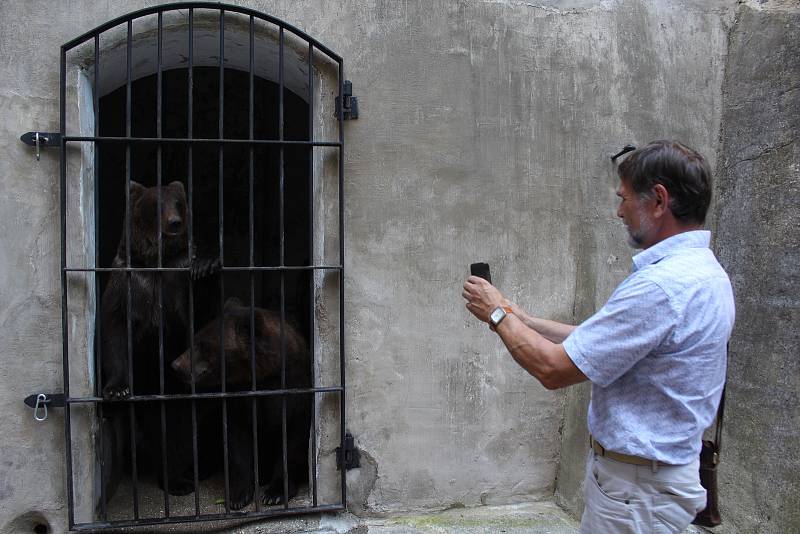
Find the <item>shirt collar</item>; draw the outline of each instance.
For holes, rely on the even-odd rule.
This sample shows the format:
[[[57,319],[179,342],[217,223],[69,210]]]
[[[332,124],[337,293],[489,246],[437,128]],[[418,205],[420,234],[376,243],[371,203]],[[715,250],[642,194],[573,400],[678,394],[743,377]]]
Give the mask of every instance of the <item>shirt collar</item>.
[[[710,244],[710,231],[704,230],[694,230],[680,233],[663,240],[632,257],[634,271],[638,270],[648,265],[656,263],[662,259],[683,249],[696,248],[708,248]]]

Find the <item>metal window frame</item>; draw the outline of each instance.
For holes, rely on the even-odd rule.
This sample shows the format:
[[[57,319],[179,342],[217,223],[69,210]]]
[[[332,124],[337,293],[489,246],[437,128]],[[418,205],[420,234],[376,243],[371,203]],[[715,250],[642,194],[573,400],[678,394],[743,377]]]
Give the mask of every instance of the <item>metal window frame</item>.
[[[338,393],[340,406],[340,448],[345,448],[344,235],[344,165],[343,106],[337,106],[338,141],[314,141],[314,88],[313,77],[314,51],[319,52],[335,63],[338,71],[338,101],[342,100],[344,77],[342,58],[303,31],[272,16],[245,7],[209,2],[180,2],[149,7],[116,18],[68,42],[61,47],[60,82],[60,160],[62,352],[65,405],[65,442],[69,529],[75,531],[159,524],[170,524],[229,519],[257,519],[346,509],[346,478],[344,469],[340,470],[341,502],[320,506],[317,494],[316,435],[317,409],[313,401],[311,433],[312,453],[311,506],[289,508],[288,501],[279,509],[262,510],[259,501],[257,446],[258,432],[254,431],[255,477],[255,512],[231,512],[229,506],[228,452],[225,403],[227,398],[252,398],[254,430],[257,424],[256,402],[259,397],[280,395],[283,400],[282,429],[284,498],[288,496],[286,405],[286,395],[311,394],[314,401],[319,393]],[[190,394],[164,395],[164,366],[163,313],[159,337],[160,395],[135,395],[126,400],[130,408],[131,432],[135,435],[135,406],[138,402],[160,401],[162,443],[165,447],[165,401],[191,399],[195,489],[195,515],[171,516],[167,490],[166,461],[162,461],[164,480],[164,516],[155,518],[140,518],[138,507],[135,438],[131,444],[131,459],[133,466],[133,519],[113,521],[107,519],[105,490],[101,483],[100,522],[76,523],[72,447],[71,406],[93,402],[101,415],[105,400],[95,392],[95,396],[71,397],[69,380],[70,372],[68,326],[68,273],[95,273],[95,329],[100,332],[99,302],[101,297],[98,273],[117,271],[126,273],[128,282],[128,332],[129,376],[132,380],[131,301],[130,277],[133,272],[186,271],[190,268],[167,268],[162,266],[161,221],[158,222],[159,238],[158,268],[131,268],[131,217],[125,217],[127,258],[125,267],[99,268],[99,236],[95,234],[95,264],[94,268],[69,266],[67,262],[67,144],[86,142],[94,144],[94,182],[99,178],[99,150],[103,143],[125,143],[126,213],[130,213],[131,145],[139,143],[157,143],[157,185],[161,186],[161,150],[164,143],[188,144],[188,233],[190,251],[194,246],[192,233],[193,149],[195,145],[219,145],[219,256],[222,272],[250,272],[251,369],[253,382],[251,391],[225,392],[225,356],[222,350],[222,387],[220,393],[197,393],[193,377]],[[314,376],[314,348],[310,339],[312,388],[286,389],[285,295],[284,290],[285,273],[294,270],[339,272],[339,386],[316,387]],[[284,148],[288,146],[307,146],[310,152],[309,173],[310,246],[314,244],[314,188],[313,155],[315,147],[338,147],[338,217],[339,263],[335,265],[315,264],[303,266],[284,265]],[[192,134],[194,9],[219,11],[220,55],[219,136],[215,139],[194,138]],[[163,13],[188,9],[188,138],[161,138]],[[225,139],[223,129],[224,103],[224,21],[226,12],[249,16],[249,139]],[[254,316],[254,276],[259,270],[280,272],[280,306],[282,375],[280,390],[257,390],[255,381]],[[158,16],[157,99],[157,134],[155,138],[137,138],[131,136],[132,24],[134,20],[151,15]],[[249,266],[224,266],[223,175],[224,145],[243,144],[249,146]],[[280,236],[279,266],[255,266],[254,261],[254,148],[263,145],[279,146]],[[200,514],[198,470],[196,401],[203,399],[222,399],[226,513]],[[123,24],[127,24],[126,137],[103,137],[99,135],[100,35]],[[276,26],[279,32],[278,139],[254,139],[254,23],[256,19]],[[307,141],[284,140],[284,51],[285,31],[308,43],[308,76],[309,136]],[[95,67],[93,105],[95,116],[94,136],[68,136],[66,129],[67,52],[93,39]],[[193,351],[194,327],[193,286],[189,275],[189,327]],[[98,392],[102,382],[101,347],[96,343],[95,357]],[[95,221],[99,202],[98,187],[94,187]],[[224,303],[224,277],[220,275],[220,295]],[[313,275],[310,280],[312,300],[315,292]],[[314,312],[312,308],[310,329],[314,331]],[[158,276],[160,308],[163,297]]]

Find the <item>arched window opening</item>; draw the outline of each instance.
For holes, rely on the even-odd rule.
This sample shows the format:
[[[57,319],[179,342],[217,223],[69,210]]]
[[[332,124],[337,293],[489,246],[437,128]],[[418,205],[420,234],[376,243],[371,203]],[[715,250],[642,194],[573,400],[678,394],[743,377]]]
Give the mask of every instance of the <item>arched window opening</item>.
[[[342,176],[342,114],[333,103],[342,94],[342,60],[308,35],[276,19],[245,8],[205,3],[187,3],[149,8],[112,21],[62,46],[62,247],[68,492],[70,528],[98,528],[215,519],[271,516],[343,509],[346,501],[344,474],[336,471],[336,448],[344,444]]]

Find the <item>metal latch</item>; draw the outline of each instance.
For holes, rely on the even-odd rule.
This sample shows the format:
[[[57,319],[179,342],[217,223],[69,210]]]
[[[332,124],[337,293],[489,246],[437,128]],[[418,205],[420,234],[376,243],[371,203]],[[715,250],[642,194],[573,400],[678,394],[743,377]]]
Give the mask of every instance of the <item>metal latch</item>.
[[[47,419],[48,413],[48,406],[52,408],[65,406],[65,394],[49,394],[41,393],[28,396],[24,399],[24,403],[28,406],[34,409],[34,419],[41,422]]]
[[[360,467],[360,454],[354,443],[354,438],[348,431],[345,435],[344,448],[344,454],[342,454],[342,447],[336,447],[337,463],[337,470],[342,471],[342,464],[344,464],[344,468],[347,470]]]
[[[343,81],[342,100],[344,101],[343,112],[343,119],[345,120],[358,119],[358,98],[352,95],[352,82],[348,80]],[[335,100],[336,104],[336,115],[338,118],[341,104],[339,96],[337,96]]]
[[[27,132],[20,137],[21,141],[30,146],[34,146],[36,151],[36,158],[38,162],[40,159],[40,147],[46,147],[61,146],[61,134],[57,132]]]

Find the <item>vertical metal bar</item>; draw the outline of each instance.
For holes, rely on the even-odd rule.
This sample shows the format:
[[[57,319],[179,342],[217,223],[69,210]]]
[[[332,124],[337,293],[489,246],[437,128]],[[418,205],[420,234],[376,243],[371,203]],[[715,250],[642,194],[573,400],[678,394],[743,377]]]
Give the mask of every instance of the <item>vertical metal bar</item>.
[[[284,158],[285,150],[282,143],[279,147],[279,219],[280,287],[280,325],[281,357],[281,389],[286,389],[286,361],[287,357],[285,323],[285,238],[284,231],[285,209],[285,181]],[[279,32],[279,117],[278,126],[279,140],[284,141],[284,29],[281,25]],[[287,413],[287,401],[285,394],[281,396],[282,406],[282,454],[284,507],[288,509],[288,478]]]
[[[131,266],[131,252],[132,226],[130,189],[131,183],[131,149],[130,142],[126,141],[126,154],[125,159],[126,171],[125,210],[126,240],[126,266],[129,270]],[[126,67],[126,137],[132,137],[132,131],[132,20],[127,20]],[[126,319],[128,372],[128,382],[131,395],[135,395],[134,389],[133,370],[132,317],[132,308],[131,271],[126,272],[127,292]],[[134,519],[139,519],[138,502],[138,484],[136,440],[136,428],[135,403],[129,402],[131,456],[132,470]]]
[[[193,8],[189,8],[188,65],[188,93],[187,138],[191,140],[193,136],[193,34],[194,30],[193,19]],[[196,517],[200,515],[199,488],[198,446],[197,435],[197,401],[193,398],[191,402],[192,426],[192,441],[195,513]],[[195,248],[193,234],[193,144],[188,142],[188,232],[190,262],[194,257]],[[190,357],[191,393],[196,394],[196,388],[194,366],[194,286],[192,276],[188,275],[189,291],[189,344]]]
[[[345,416],[345,368],[344,315],[344,287],[345,277],[344,254],[344,217],[343,213],[344,205],[344,167],[343,163],[344,153],[343,115],[343,62],[339,61],[338,77],[339,93],[339,102],[342,103],[339,107],[338,119],[339,135],[339,189],[338,193],[339,201],[339,258],[340,269],[339,316],[340,348],[339,352],[340,362],[340,384],[341,388],[340,403],[340,417],[341,421],[340,436],[340,447],[344,452],[346,423]],[[342,504],[346,504],[346,469],[342,468],[341,473]]]
[[[315,272],[310,269],[309,274],[310,297],[309,302],[309,346],[311,386],[316,388],[315,361],[315,348],[314,344],[315,334]],[[314,146],[309,144],[308,151],[309,165],[308,169],[309,183],[309,198],[308,202],[309,224],[309,256],[311,265],[315,264],[314,257],[314,188],[315,184],[314,167]],[[312,505],[316,507],[318,502],[316,448],[316,394],[311,394],[311,445],[312,477],[310,481],[312,492]],[[313,72],[313,44],[309,43],[308,53],[308,140],[314,142],[314,95]]]
[[[61,52],[60,75],[60,129],[61,137],[60,170],[61,246],[61,275],[62,299],[61,304],[62,334],[62,357],[64,393],[66,398],[70,398],[69,376],[68,323],[67,277],[66,268],[67,259],[66,236],[66,211],[67,207],[66,180],[67,154],[65,137],[66,133],[66,50],[62,47]],[[68,518],[70,529],[75,525],[74,512],[74,494],[72,470],[71,422],[71,405],[67,402],[65,412],[65,437],[67,486]]]
[[[96,396],[101,397],[103,380],[102,365],[101,303],[101,287],[99,274],[96,270],[94,274],[95,288],[95,299],[94,303],[95,319],[95,375],[96,379],[95,388]],[[100,268],[99,202],[100,204],[99,156],[100,144],[95,142],[93,146],[94,150],[94,170],[93,174],[94,204],[94,217],[95,231],[94,240],[95,268]],[[99,462],[101,467],[100,486],[100,515],[102,521],[107,521],[107,499],[105,481],[106,460],[105,455],[105,433],[102,426],[104,408],[103,403],[96,403],[100,439]],[[94,136],[99,136],[99,123],[100,119],[99,108],[99,77],[100,73],[99,34],[94,36],[94,70],[93,93],[94,127]]]
[[[220,140],[224,138],[224,29],[225,11],[220,9],[219,72],[219,114],[218,135]],[[219,167],[218,172],[219,208],[219,255],[220,265],[224,267],[224,189],[223,184],[224,146],[220,141],[218,149]],[[222,402],[224,471],[225,489],[225,505],[226,513],[230,513],[230,488],[229,463],[227,407],[227,400],[223,395]],[[225,293],[224,288],[224,270],[220,274],[220,304],[223,310],[220,323],[220,354],[221,376],[221,392],[226,392],[226,366],[224,344],[224,325],[225,321],[224,312]]]
[[[163,50],[163,12],[159,11],[157,17],[157,76],[156,135],[158,139],[162,139],[162,98],[163,76],[162,70]],[[162,178],[162,144],[157,142],[156,172],[157,176],[157,239],[158,245],[157,266],[160,270],[163,266],[163,219],[162,215],[163,203]],[[166,406],[164,401],[159,401],[161,421],[161,455],[164,507],[165,517],[170,517],[167,445]],[[163,272],[159,271],[155,273],[157,282],[158,296],[159,330],[159,391],[161,395],[165,395],[164,348],[164,341]]]
[[[251,268],[250,273],[250,336],[251,360],[251,388],[254,392],[257,388],[255,342],[255,297],[254,256],[254,146],[250,143],[249,148],[249,263]],[[258,430],[258,397],[253,397],[252,402],[253,459],[254,493],[254,499],[256,511],[260,511],[259,457]],[[249,140],[254,140],[254,62],[255,50],[254,41],[254,18],[252,14],[249,19],[249,101],[248,105],[249,115]]]

